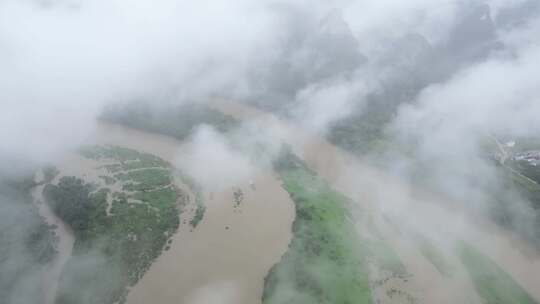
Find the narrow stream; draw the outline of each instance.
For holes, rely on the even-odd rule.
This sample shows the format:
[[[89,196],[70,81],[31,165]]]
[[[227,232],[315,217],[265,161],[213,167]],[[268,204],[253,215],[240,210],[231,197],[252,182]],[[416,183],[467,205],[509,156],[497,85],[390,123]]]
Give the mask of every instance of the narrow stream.
[[[34,202],[38,208],[40,214],[48,224],[56,226],[55,233],[58,238],[58,246],[57,248],[58,254],[50,266],[50,269],[47,271],[42,279],[44,294],[44,304],[53,304],[54,302],[59,279],[63,267],[69,258],[70,258],[75,238],[72,231],[61,219],[56,216],[49,206],[49,205],[44,202],[43,193],[44,184],[36,187],[32,191],[32,195],[34,199]]]

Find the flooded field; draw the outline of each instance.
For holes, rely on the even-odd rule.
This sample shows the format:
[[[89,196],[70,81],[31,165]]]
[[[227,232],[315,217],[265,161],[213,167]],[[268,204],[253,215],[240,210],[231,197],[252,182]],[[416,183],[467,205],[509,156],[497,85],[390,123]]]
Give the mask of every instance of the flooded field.
[[[211,303],[210,299],[219,299],[219,303],[259,303],[261,297],[264,277],[272,265],[278,262],[288,245],[290,238],[290,226],[293,219],[293,208],[288,196],[274,176],[260,172],[253,180],[255,189],[249,186],[248,182],[237,186],[245,195],[238,207],[234,207],[234,188],[206,195],[207,211],[200,225],[191,232],[191,227],[183,226],[174,238],[171,249],[163,253],[135,288],[129,294],[128,303]]]
[[[186,212],[181,215],[181,225],[169,249],[162,254],[142,279],[130,292],[127,303],[206,303],[205,297],[209,296],[204,290],[219,290],[221,286],[227,286],[226,291],[231,303],[255,303],[260,301],[264,278],[271,266],[277,263],[286,249],[291,237],[291,224],[294,218],[293,204],[275,176],[270,172],[254,168],[252,177],[236,184],[227,184],[225,175],[224,182],[227,187],[216,192],[204,192],[206,211],[204,218],[196,228],[192,228],[187,222],[187,218],[192,216],[195,206],[188,206]],[[156,155],[173,164],[189,150],[179,142],[170,138],[129,129],[118,126],[101,123],[97,125],[96,132],[88,137],[86,144],[108,144],[121,146]],[[52,214],[46,204],[39,203],[41,212],[49,223],[58,225],[56,232],[60,238],[60,255],[47,282],[53,286],[48,286],[48,303],[52,303],[56,286],[61,269],[70,255],[74,239],[68,228]],[[81,175],[91,180],[93,171],[91,161],[69,154],[64,157],[64,162],[58,166],[62,175]],[[234,195],[240,189],[244,196],[240,203],[236,203]],[[41,195],[42,186],[35,190],[35,195]],[[224,295],[217,295],[221,300]]]
[[[457,241],[464,240],[478,247],[483,253],[501,267],[523,288],[538,301],[540,297],[540,254],[517,236],[495,225],[487,218],[466,213],[458,204],[443,199],[421,189],[414,188],[397,177],[383,172],[330,143],[321,137],[304,131],[301,127],[250,107],[225,101],[216,101],[214,106],[224,112],[243,120],[250,120],[273,130],[273,134],[292,145],[294,150],[319,174],[327,180],[336,189],[350,197],[373,219],[373,225],[382,238],[393,248],[410,274],[410,278],[405,281],[397,282],[387,280],[382,292],[375,292],[376,299],[383,303],[403,303],[404,299],[386,296],[389,290],[403,290],[414,296],[416,302],[425,303],[482,303],[458,258],[452,244]],[[419,233],[427,236],[443,248],[447,259],[455,268],[453,276],[442,276],[419,250],[415,238]],[[359,224],[359,232],[365,236],[370,233],[365,225]]]
[[[377,234],[397,255],[409,273],[406,277],[397,279],[373,270],[372,285],[374,298],[381,303],[404,303],[408,297],[418,303],[481,303],[480,297],[450,244],[459,240],[465,240],[474,245],[502,268],[534,298],[539,300],[540,256],[519,238],[493,224],[486,218],[473,218],[455,205],[420,189],[415,189],[398,178],[383,172],[329,143],[319,136],[305,132],[299,127],[252,108],[233,103],[218,102],[213,106],[224,112],[267,129],[277,139],[292,145],[295,152],[336,189],[353,199],[369,219],[369,224],[358,223],[358,231],[365,239]],[[202,190],[207,210],[199,226],[193,228],[187,223],[196,206],[188,206],[181,216],[181,225],[169,249],[157,259],[146,274],[129,292],[127,303],[184,303],[188,304],[217,303],[260,304],[264,278],[271,266],[279,261],[291,239],[291,224],[294,218],[294,204],[281,186],[281,182],[272,171],[254,166],[249,177],[231,182],[223,175],[223,188]],[[174,165],[179,159],[192,157],[189,145],[170,138],[100,122],[94,134],[89,135],[86,144],[113,144],[156,155]],[[69,256],[73,238],[68,229],[43,204],[39,204],[41,212],[49,223],[58,225],[61,253],[50,274],[48,300],[52,303],[55,287],[62,265]],[[416,234],[422,234],[444,249],[444,255],[453,268],[452,275],[444,275],[419,251]],[[66,156],[66,163],[84,168],[84,161],[78,164]],[[64,172],[70,172],[70,165],[65,165]],[[243,193],[239,203],[237,193]],[[212,174],[212,168],[208,167],[208,174]],[[39,200],[40,189],[35,194]]]

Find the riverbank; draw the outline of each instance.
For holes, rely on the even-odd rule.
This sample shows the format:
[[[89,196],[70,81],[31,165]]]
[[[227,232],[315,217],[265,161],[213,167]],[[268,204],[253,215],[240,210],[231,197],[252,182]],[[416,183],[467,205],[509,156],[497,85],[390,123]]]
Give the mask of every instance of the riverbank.
[[[456,244],[463,240],[475,245],[481,254],[498,265],[530,295],[536,300],[540,299],[540,290],[537,283],[540,278],[540,254],[524,241],[514,234],[494,224],[486,217],[468,212],[455,203],[412,185],[394,175],[389,174],[369,165],[369,163],[331,144],[316,134],[312,134],[295,125],[269,114],[243,104],[219,100],[214,103],[214,107],[238,119],[265,126],[265,129],[292,146],[294,152],[335,189],[350,198],[363,210],[368,214],[368,223],[357,223],[359,234],[363,237],[377,236],[395,253],[410,275],[407,280],[399,283],[399,289],[413,296],[418,303],[455,303],[458,296],[458,302],[481,303],[481,298],[459,259]],[[446,277],[438,271],[433,263],[421,251],[418,242],[418,235],[428,238],[456,268],[456,276]],[[390,298],[383,295],[397,289],[396,284],[383,276],[383,282],[389,282],[380,293],[382,303],[400,303],[399,297]],[[377,282],[378,278],[371,278],[372,283]]]

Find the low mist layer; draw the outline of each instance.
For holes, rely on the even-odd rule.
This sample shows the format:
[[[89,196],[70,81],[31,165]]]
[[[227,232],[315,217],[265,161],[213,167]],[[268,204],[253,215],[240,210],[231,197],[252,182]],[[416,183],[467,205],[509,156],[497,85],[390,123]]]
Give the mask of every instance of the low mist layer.
[[[451,295],[437,289],[426,296],[428,275],[409,280],[427,260],[436,269],[436,281],[447,277],[448,290],[463,289],[466,300],[494,303],[504,296],[498,289],[528,304],[539,300],[540,290],[530,287],[536,277],[523,273],[526,263],[537,268],[540,243],[540,105],[540,2],[533,0],[417,0],[404,2],[343,0],[312,2],[301,0],[206,0],[193,3],[171,0],[155,3],[148,1],[0,0],[0,163],[0,249],[0,297],[11,303],[38,303],[50,269],[65,287],[70,269],[85,269],[108,263],[102,252],[63,268],[62,240],[54,223],[47,220],[42,205],[34,197],[47,183],[59,188],[53,165],[63,164],[81,145],[96,144],[96,134],[105,124],[140,130],[140,140],[134,140],[135,153],[144,153],[145,146],[156,143],[145,139],[146,131],[174,143],[164,152],[172,173],[182,175],[184,186],[193,190],[193,229],[204,224],[204,212],[215,193],[233,193],[233,201],[241,201],[243,186],[256,191],[256,180],[262,170],[282,184],[296,210],[296,220],[291,225],[292,240],[283,258],[268,275],[260,301],[277,304],[298,297],[323,303],[338,303],[345,294],[361,304],[371,298],[387,303],[449,299]],[[362,283],[367,293],[356,295],[345,291],[324,297],[331,276],[322,276],[325,270],[358,262],[364,272],[348,277]],[[222,297],[207,291],[216,288],[229,302],[242,298],[242,281],[225,279],[194,289],[189,302],[200,303]],[[87,224],[78,235],[78,223],[61,216],[74,210],[64,206],[50,209],[74,234],[76,251],[88,229],[123,230],[103,219],[103,225]],[[122,269],[108,298],[123,302],[144,273],[127,280]],[[81,207],[99,193],[91,184],[89,172],[80,172],[80,185],[87,185],[85,198],[72,199]],[[298,161],[281,170],[276,166],[286,145]],[[317,226],[312,218],[334,212],[353,213]],[[502,259],[511,247],[514,240],[525,254]],[[146,192],[160,189],[139,189],[136,182],[117,193]],[[303,268],[314,251],[322,267]],[[142,267],[149,270],[168,240],[164,238],[159,250]],[[347,248],[340,252],[327,251],[318,241]],[[496,285],[482,281],[482,273],[488,271]],[[494,237],[475,247],[474,242],[489,235]],[[332,209],[346,201],[355,207]],[[334,265],[333,254],[346,257]],[[152,183],[161,177],[156,175],[143,181]],[[82,208],[82,218],[88,219],[87,209]],[[91,242],[112,242],[101,237]],[[89,256],[97,247],[88,245]],[[71,295],[73,304],[81,294]],[[155,186],[166,187],[172,181]]]

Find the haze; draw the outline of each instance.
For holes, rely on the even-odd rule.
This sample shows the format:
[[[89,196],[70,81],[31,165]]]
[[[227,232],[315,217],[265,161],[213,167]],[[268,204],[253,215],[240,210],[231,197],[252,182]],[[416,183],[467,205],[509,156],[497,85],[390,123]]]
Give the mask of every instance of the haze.
[[[97,0],[0,0],[0,302],[8,304],[127,303],[245,304],[318,303],[539,303],[540,295],[540,0],[412,0],[408,1],[342,0],[320,1],[288,0],[203,0],[199,1]]]

